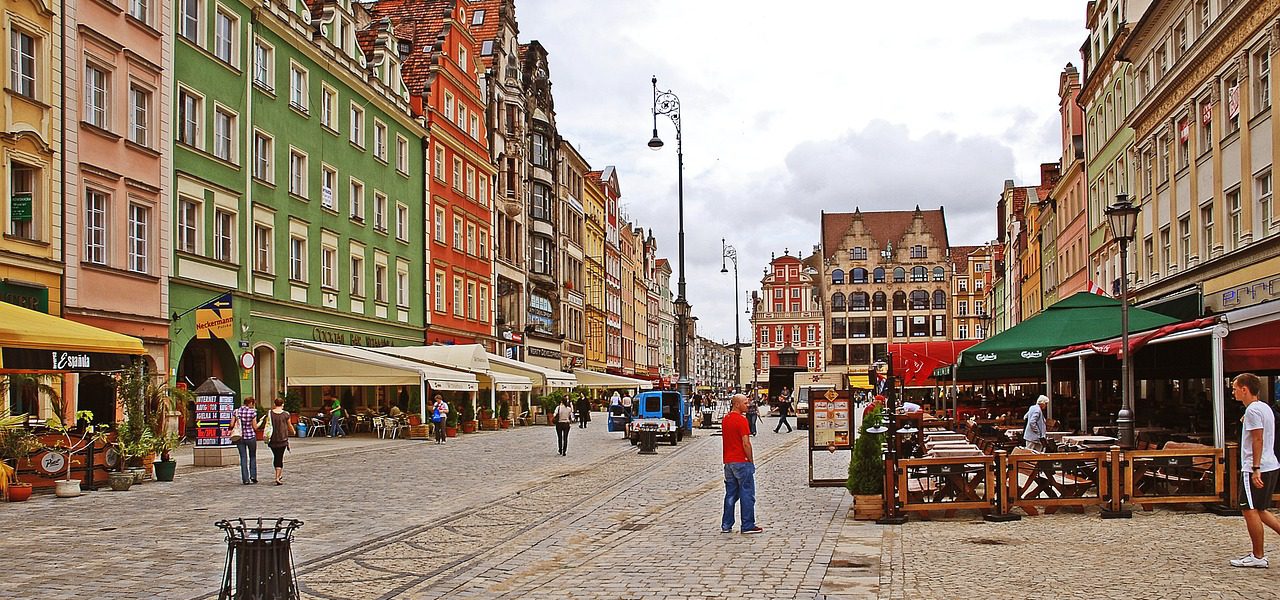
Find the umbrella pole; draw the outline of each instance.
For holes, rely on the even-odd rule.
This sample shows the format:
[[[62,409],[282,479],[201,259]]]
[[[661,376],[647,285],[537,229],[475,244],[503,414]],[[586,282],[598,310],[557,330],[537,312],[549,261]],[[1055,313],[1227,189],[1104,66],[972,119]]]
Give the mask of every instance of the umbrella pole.
[[[1081,434],[1088,435],[1087,410],[1087,394],[1085,364],[1085,356],[1077,356],[1078,366],[1078,390],[1079,400],[1080,430]]]

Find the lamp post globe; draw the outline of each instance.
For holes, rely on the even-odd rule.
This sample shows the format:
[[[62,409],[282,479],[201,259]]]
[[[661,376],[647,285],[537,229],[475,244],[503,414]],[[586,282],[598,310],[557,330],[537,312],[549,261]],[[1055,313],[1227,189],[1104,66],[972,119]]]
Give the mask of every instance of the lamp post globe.
[[[685,243],[683,205],[683,172],[682,123],[680,111],[680,100],[671,90],[659,92],[656,86],[656,75],[651,80],[653,92],[653,134],[647,145],[650,149],[659,150],[664,144],[657,134],[657,115],[667,116],[675,127],[677,146],[678,178],[677,186],[678,194],[678,273],[677,296],[674,302],[674,310],[677,318],[676,361],[675,366],[678,378],[677,388],[686,397],[691,394],[692,386],[689,376],[688,361],[688,332],[689,308],[686,292],[684,249]]]

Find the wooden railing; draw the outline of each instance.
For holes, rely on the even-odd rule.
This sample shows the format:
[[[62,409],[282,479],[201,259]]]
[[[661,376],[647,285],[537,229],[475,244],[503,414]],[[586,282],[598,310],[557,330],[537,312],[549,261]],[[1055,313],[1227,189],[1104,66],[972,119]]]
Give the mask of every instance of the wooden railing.
[[[898,501],[901,511],[910,512],[968,509],[976,509],[984,512],[995,509],[995,496],[999,483],[995,476],[995,460],[990,456],[978,457],[928,458],[903,459],[898,461],[897,478]]]
[[[1083,507],[1107,504],[1110,490],[1114,489],[1110,478],[1112,467],[1108,454],[1102,451],[1040,454],[1034,453],[1008,453],[1002,450],[995,454],[1002,482],[999,504],[1005,514],[1015,505],[1034,517],[1042,507],[1048,515],[1062,507]]]

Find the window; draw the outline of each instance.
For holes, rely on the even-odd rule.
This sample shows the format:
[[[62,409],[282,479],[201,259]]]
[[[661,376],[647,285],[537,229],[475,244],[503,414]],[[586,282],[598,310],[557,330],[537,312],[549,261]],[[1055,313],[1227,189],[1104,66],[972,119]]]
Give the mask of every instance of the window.
[[[769,356],[763,353],[760,357],[760,370],[769,370]],[[840,362],[836,362],[834,356],[834,351],[838,350],[841,355],[843,355],[844,347],[833,347],[833,357],[832,364],[843,364],[843,356],[841,356]]]
[[[1238,248],[1240,244],[1242,231],[1241,222],[1241,196],[1240,191],[1238,188],[1226,194],[1226,200],[1229,213],[1229,227],[1226,233],[1229,249],[1233,249]]]
[[[178,202],[177,221],[177,251],[193,254],[197,253],[199,207],[195,201],[183,198]]]
[[[464,250],[463,239],[463,217],[454,215],[453,220],[453,248],[460,251]]]
[[[872,297],[872,309],[875,310],[882,311],[886,309],[886,297],[885,293],[881,291],[876,291]]]
[[[1272,215],[1273,208],[1272,199],[1272,183],[1271,172],[1269,169],[1255,177],[1255,195],[1258,199],[1259,203],[1259,214],[1261,226],[1261,237],[1270,234],[1273,222]]]
[[[479,117],[473,113],[470,117],[469,126],[469,133],[473,139],[479,139]]]
[[[296,151],[290,151],[290,167],[289,192],[297,196],[306,197],[307,191],[307,157]]]
[[[180,35],[193,43],[200,44],[200,37],[202,17],[202,2],[199,0],[181,0],[181,16]]]
[[[831,274],[832,284],[843,284],[845,275],[844,271],[840,269],[835,269]]]
[[[457,62],[460,69],[466,72],[468,68],[468,54],[466,48],[459,44],[457,52]]]
[[[307,72],[295,64],[291,64],[290,71],[290,105],[304,112],[308,110],[308,91]]]
[[[1154,253],[1154,244],[1151,237],[1147,237],[1144,241],[1144,254],[1146,267],[1148,272],[1153,275],[1157,274],[1159,270]],[[1134,270],[1141,272],[1140,266]]]
[[[873,271],[873,283],[884,283],[886,274],[884,267],[876,267]]]
[[[901,291],[897,291],[893,293],[892,304],[892,309],[896,311],[901,310],[907,310],[907,297],[905,292]]]
[[[364,110],[354,103],[350,104],[350,141],[363,149],[365,143],[363,126],[364,120]]]
[[[269,183],[273,181],[273,140],[268,136],[261,132],[255,132],[254,139],[254,169],[253,176],[258,179]]]
[[[401,307],[409,307],[408,272],[398,267],[396,277],[397,305]]]
[[[214,230],[214,259],[231,263],[234,259],[233,253],[235,236],[235,223],[234,214],[228,211],[217,209],[215,213]]]
[[[447,120],[453,121],[454,117],[454,99],[452,94],[446,92],[444,95],[444,113]]]
[[[942,266],[938,266],[934,268],[932,273],[933,277],[933,281],[938,282],[945,280],[945,271]]]
[[[1171,233],[1169,228],[1166,227],[1160,230],[1160,243],[1161,251],[1160,260],[1161,260],[1160,271],[1164,270],[1173,263],[1173,257],[1171,245]]]
[[[1180,218],[1178,222],[1179,234],[1179,252],[1181,257],[1180,264],[1184,268],[1189,267],[1191,247],[1191,240],[1190,217],[1185,216]]]
[[[387,129],[386,125],[375,120],[374,133],[374,149],[375,157],[384,162],[387,162]]]
[[[10,85],[14,91],[29,98],[34,98],[36,94],[35,80],[36,70],[36,60],[35,37],[15,28],[11,29],[10,44]]]
[[[149,23],[149,9],[148,0],[130,0],[128,14],[134,18],[144,23]]]
[[[968,292],[968,278],[959,278],[956,280],[957,284],[957,290],[960,292]]]
[[[148,249],[149,231],[149,208],[138,204],[131,203],[128,208],[128,221],[127,266],[128,270],[139,273],[145,273],[149,272],[148,259],[149,253]]]
[[[475,224],[468,223],[466,227],[466,252],[471,255],[476,255],[476,234],[477,230]]]
[[[321,124],[325,127],[336,132],[337,128],[336,114],[337,102],[337,93],[326,85],[322,84],[321,113]]]
[[[88,188],[85,199],[85,249],[84,262],[103,265],[107,263],[107,230],[108,194]]]
[[[867,260],[867,248],[859,246],[851,249],[850,252],[850,260]]]
[[[458,317],[465,317],[465,303],[463,297],[464,290],[463,287],[463,278],[455,276],[453,279],[453,314]]]
[[[919,259],[927,258],[927,250],[925,246],[921,245],[915,245],[911,247],[910,254],[910,258],[921,258]]]
[[[272,230],[270,226],[259,223],[255,223],[254,230],[254,270],[268,274],[273,272],[272,235]]]
[[[959,301],[957,305],[957,309],[956,316],[963,317],[968,315],[968,301]]]
[[[533,133],[531,142],[532,150],[531,160],[535,166],[550,168],[550,149],[545,135],[541,133]]]
[[[327,166],[322,166],[321,197],[321,204],[323,208],[335,210],[336,204],[336,194],[337,172],[333,169]]]
[[[1200,207],[1202,234],[1200,237],[1201,243],[1199,248],[1201,260],[1206,261],[1210,259],[1210,251],[1213,246],[1213,231],[1214,227],[1213,218],[1213,210],[1212,201]]]
[[[1203,153],[1211,150],[1213,142],[1212,120],[1213,112],[1213,106],[1210,99],[1207,98],[1200,103],[1200,119],[1201,123],[1200,134],[1199,152]]]
[[[397,153],[396,158],[397,170],[403,174],[407,174],[409,169],[409,164],[408,141],[401,136],[397,135],[396,138]]]
[[[806,338],[807,342],[812,343],[816,341],[816,325],[808,325],[807,327]]]
[[[974,291],[979,292],[983,291],[984,286],[985,282],[983,279],[975,279],[974,284]]]
[[[1186,168],[1189,164],[1190,152],[1189,142],[1190,136],[1190,127],[1188,119],[1184,118],[1178,122],[1177,126],[1178,134],[1178,169]]]
[[[200,98],[189,91],[181,88],[178,94],[178,108],[179,112],[178,119],[179,124],[178,141],[189,146],[198,146],[200,133],[201,107],[202,102]]]
[[[477,201],[484,206],[489,206],[488,197],[488,179],[484,174],[480,174],[477,179],[478,188],[477,193]]]
[[[436,270],[434,277],[434,310],[441,313],[445,312],[445,276],[442,271]]]
[[[445,152],[443,146],[437,144],[434,148],[434,176],[441,181],[445,181]]]
[[[130,116],[129,131],[129,140],[136,144],[146,147],[150,145],[149,136],[149,112],[151,95],[148,91],[131,85],[129,95],[129,112]]]
[[[477,288],[475,283],[469,280],[466,285],[466,308],[467,318],[472,319],[476,319],[476,300]]]
[[[982,301],[974,301],[974,315],[984,315],[986,314],[984,305]]]
[[[374,218],[374,224],[375,230],[385,233],[387,230],[387,199],[384,194],[375,191]]]
[[[466,168],[465,190],[466,196],[473,199],[476,197],[475,192],[475,186],[476,172],[474,168],[469,165]]]
[[[364,279],[364,260],[362,255],[353,252],[350,257],[350,295],[357,297],[362,298],[366,295],[363,283]]]
[[[1254,79],[1251,86],[1254,92],[1254,102],[1253,106],[1256,115],[1270,108],[1270,73],[1269,48],[1263,48],[1254,54],[1253,61],[1253,73]]]
[[[303,238],[291,236],[289,249],[290,259],[290,279],[297,282],[306,282],[306,240]]]
[[[374,273],[375,277],[375,293],[374,298],[377,303],[387,303],[387,267],[382,264],[375,264],[375,269]]]
[[[274,89],[274,52],[272,47],[260,40],[255,40],[254,49],[254,82],[269,90]]]
[[[219,107],[215,112],[215,123],[213,152],[216,157],[229,162],[233,160],[235,117]]]
[[[846,311],[845,297],[843,293],[837,292],[832,295],[832,300],[831,302],[833,311]]]
[[[893,274],[893,281],[896,283],[901,283],[906,282],[906,270],[902,267],[895,267]]]
[[[854,292],[849,294],[848,299],[848,309],[851,311],[865,311],[868,309],[869,297],[867,293],[863,292]]]
[[[929,294],[922,290],[915,290],[910,295],[910,309],[915,310],[926,310],[929,306]]]
[[[800,328],[797,326],[791,326],[791,344],[800,344]]]
[[[928,280],[928,273],[926,268],[922,266],[917,266],[912,268],[911,275],[911,282],[923,282]]]
[[[349,206],[350,218],[358,222],[363,222],[365,218],[364,191],[364,186],[361,182],[351,179],[349,187]]]
[[[933,315],[933,336],[941,337],[946,335],[945,318],[943,315]]]
[[[213,50],[216,57],[227,63],[234,63],[234,48],[236,37],[236,22],[234,18],[218,8],[215,18],[215,41]]]
[[[906,316],[894,316],[894,337],[906,337]]]
[[[335,290],[337,286],[336,265],[337,252],[336,248],[326,246],[321,249],[321,283],[322,287]]]
[[[466,126],[468,111],[466,106],[460,102],[457,105],[457,119],[456,124],[462,131],[466,132]]]
[[[946,308],[946,295],[944,291],[940,290],[936,290],[933,294],[932,308],[936,310],[941,310]]]
[[[760,341],[765,344],[770,343],[770,331],[768,327],[761,327],[760,334]],[[843,327],[843,319],[840,319],[841,327]]]
[[[460,192],[463,191],[463,162],[461,158],[455,156],[453,160],[453,165],[452,180],[454,189]]]
[[[92,65],[86,65],[85,72],[84,120],[90,124],[103,129],[109,129],[110,125],[108,121],[108,106],[109,98],[108,83],[109,75],[105,70]]]
[[[442,243],[446,243],[445,223],[445,210],[441,207],[435,207],[435,214],[434,225],[435,235],[435,241]]]
[[[851,270],[851,283],[865,284],[868,280],[868,271],[864,268],[859,267]]]
[[[481,229],[478,233],[478,256],[481,258],[488,258],[489,253],[488,246],[488,233]],[[580,272],[579,275],[575,280],[581,281]]]
[[[968,339],[968,324],[962,323],[957,326],[957,339],[963,340]]]
[[[536,273],[547,275],[552,274],[552,268],[554,261],[554,248],[551,240],[545,237],[539,236],[531,236],[532,256],[533,261],[531,270]]]
[[[531,199],[530,216],[535,219],[549,222],[552,217],[552,193],[549,187],[541,183],[534,182],[532,186]]]
[[[870,323],[868,318],[853,318],[848,320],[848,337],[858,339],[870,337]]]
[[[1226,91],[1224,97],[1227,110],[1224,137],[1233,134],[1239,130],[1239,83],[1238,76],[1233,76],[1225,81]]]

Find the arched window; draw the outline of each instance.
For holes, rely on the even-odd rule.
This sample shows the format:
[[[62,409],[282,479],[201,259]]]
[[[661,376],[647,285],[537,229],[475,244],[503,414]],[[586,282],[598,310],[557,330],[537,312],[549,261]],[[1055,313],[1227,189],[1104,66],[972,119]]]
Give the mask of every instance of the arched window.
[[[884,283],[886,274],[884,267],[876,267],[873,272],[873,283]]]
[[[832,284],[843,284],[845,275],[844,271],[840,269],[837,269],[831,272]]]
[[[944,291],[940,290],[936,290],[933,294],[933,298],[932,309],[946,309],[946,295]]]
[[[912,282],[922,282],[927,281],[928,276],[927,273],[927,268],[922,266],[917,266],[912,268],[911,277]]]
[[[864,292],[854,292],[849,295],[849,310],[854,311],[865,311],[868,307],[868,294]]]
[[[886,306],[886,297],[885,293],[881,291],[874,292],[872,299],[872,310],[885,310]]]
[[[929,305],[929,293],[923,290],[916,290],[911,293],[910,300],[910,309],[915,310],[927,310]]]
[[[837,292],[832,295],[832,311],[845,311],[845,297],[843,293]]]
[[[893,278],[894,282],[900,283],[906,281],[906,270],[902,267],[895,267],[893,274]]]
[[[893,296],[893,301],[892,305],[894,310],[907,310],[907,297],[905,292],[901,291],[896,291]]]
[[[945,272],[944,268],[940,266],[936,266],[933,270],[933,281],[945,281]]]
[[[867,283],[868,271],[864,268],[859,267],[851,270],[851,283]]]

